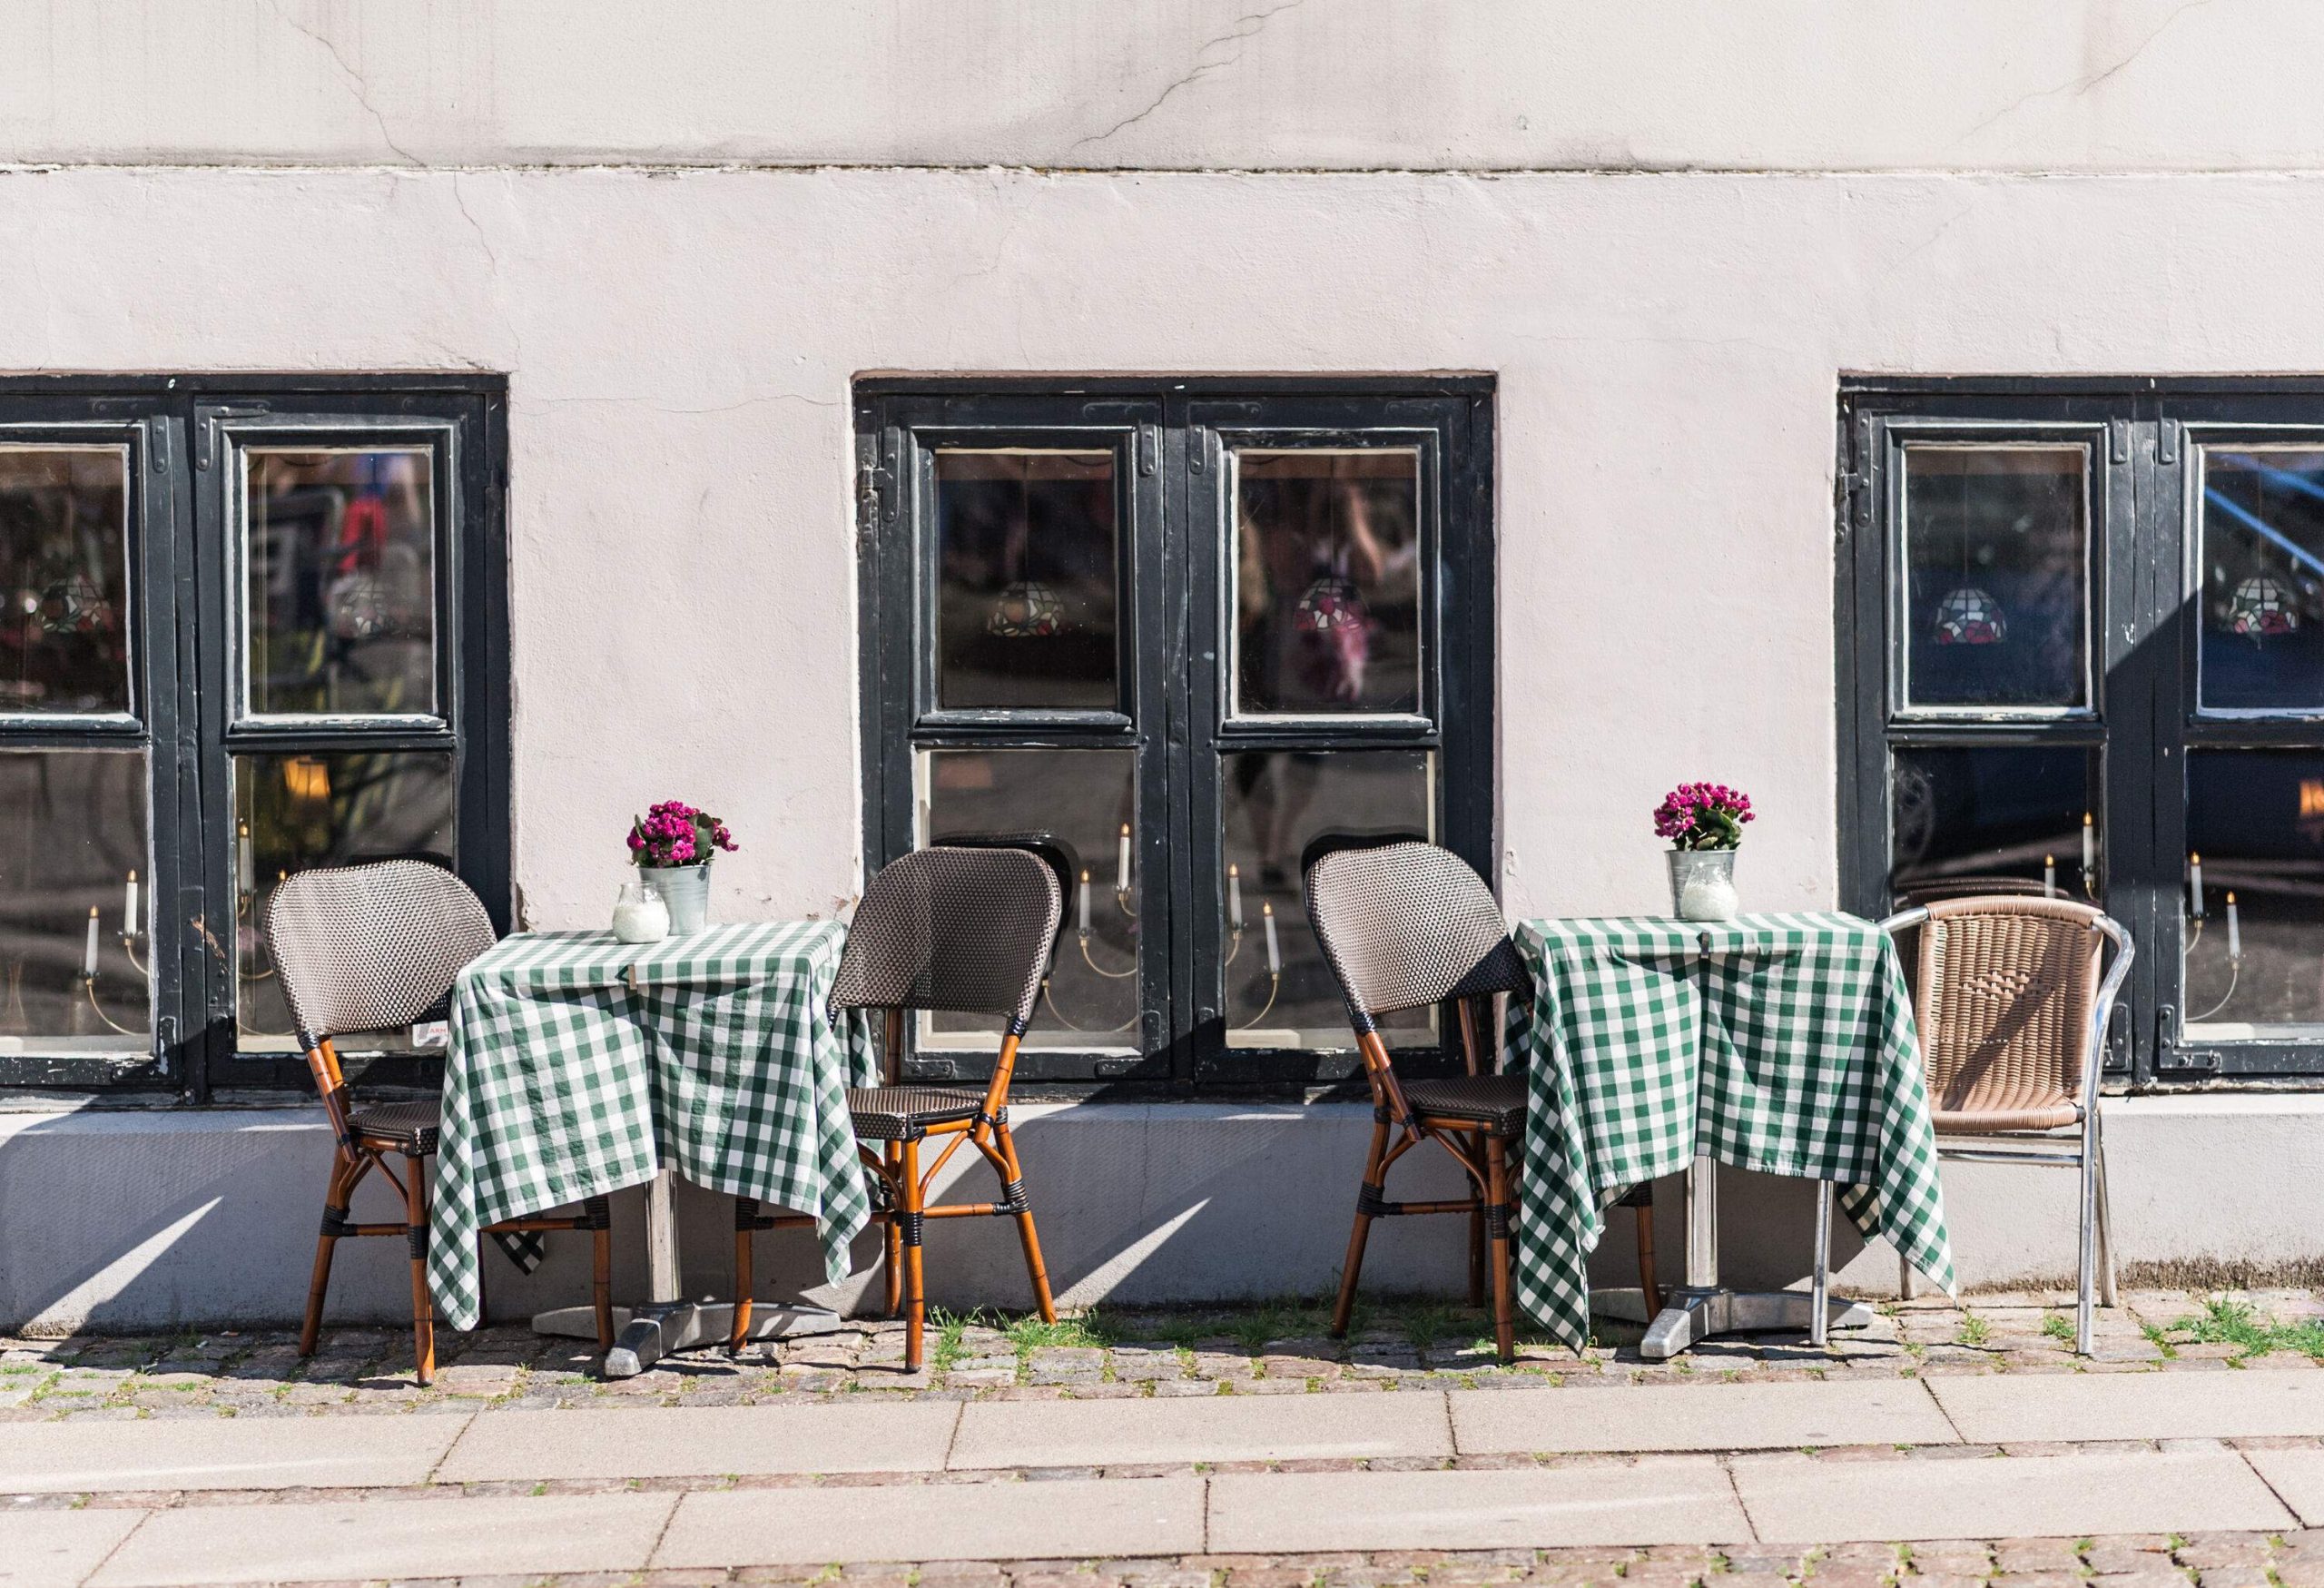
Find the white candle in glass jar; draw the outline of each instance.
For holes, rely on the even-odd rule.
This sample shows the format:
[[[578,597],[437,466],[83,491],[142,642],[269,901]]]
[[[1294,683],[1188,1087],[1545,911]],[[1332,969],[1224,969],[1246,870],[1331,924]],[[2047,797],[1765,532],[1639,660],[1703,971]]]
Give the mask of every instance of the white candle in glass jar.
[[[1271,975],[1279,974],[1281,967],[1279,944],[1275,922],[1271,902],[1263,902],[1262,910],[1268,969]]]
[[[2229,954],[2231,961],[2240,961],[2241,954],[2240,930],[2240,919],[2234,893],[2230,890],[2226,898],[2229,946]]]
[[[2190,913],[2193,919],[2201,919],[2204,915],[2202,869],[2200,853],[2190,853]]]
[[[99,908],[93,906],[89,912],[84,949],[84,975],[93,980],[97,972],[99,934]]]

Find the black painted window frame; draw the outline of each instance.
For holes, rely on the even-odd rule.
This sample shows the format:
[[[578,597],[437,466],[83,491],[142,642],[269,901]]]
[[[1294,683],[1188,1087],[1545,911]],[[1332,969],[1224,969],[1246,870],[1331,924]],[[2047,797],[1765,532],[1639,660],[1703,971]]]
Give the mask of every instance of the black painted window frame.
[[[247,751],[436,750],[452,756],[458,866],[503,932],[513,922],[509,833],[510,700],[507,669],[507,383],[498,375],[37,376],[0,379],[0,429],[117,432],[131,448],[133,722],[92,727],[0,718],[0,748],[57,747],[103,742],[148,750],[152,794],[149,878],[155,1028],[151,1050],[140,1058],[29,1052],[0,1056],[0,1090],[132,1096],[199,1103],[226,1093],[307,1090],[306,1066],[296,1054],[236,1052],[231,934],[204,933],[210,922],[233,920],[236,885],[231,756]],[[232,720],[238,648],[229,625],[240,604],[232,476],[237,445],[293,439],[324,445],[419,439],[438,449],[437,722]],[[352,1060],[348,1069],[375,1085],[439,1086],[442,1059],[425,1053]]]
[[[2280,1039],[2190,1042],[2181,1031],[2188,804],[2185,768],[2189,750],[2324,746],[2324,713],[2226,716],[2197,711],[2194,626],[2183,615],[2199,595],[2189,562],[2194,523],[2188,487],[2200,442],[2242,433],[2324,440],[2324,380],[2312,378],[1958,378],[1845,380],[1838,404],[1836,570],[1839,865],[1844,907],[1875,918],[1889,911],[1890,754],[1917,747],[2087,746],[2101,757],[2103,907],[2130,931],[2140,952],[2112,1032],[2107,1080],[2138,1091],[2223,1083],[2290,1090],[2324,1086],[2324,1044]],[[2093,712],[2042,718],[1958,713],[1919,717],[1900,709],[1901,446],[1930,437],[2013,441],[2073,436],[2090,446]]]
[[[1141,896],[1141,935],[1167,948],[1143,956],[1140,986],[1141,1054],[1132,1057],[1042,1049],[1020,1052],[1016,1073],[1029,1083],[1100,1084],[1128,1095],[1234,1091],[1278,1095],[1345,1085],[1361,1075],[1354,1048],[1316,1050],[1226,1049],[1213,989],[1222,952],[1218,923],[1198,901],[1221,863],[1216,758],[1237,749],[1427,748],[1438,754],[1438,836],[1491,880],[1497,878],[1494,666],[1493,380],[1478,377],[1062,380],[972,377],[862,379],[855,389],[865,863],[875,869],[913,844],[913,755],[929,748],[1108,746],[1138,750],[1139,872],[1170,878],[1170,886]],[[1245,436],[1292,434],[1311,444],[1384,444],[1392,436],[1432,449],[1435,595],[1423,646],[1424,720],[1334,724],[1226,717],[1222,449]],[[932,710],[931,560],[924,556],[929,442],[973,435],[984,445],[1057,439],[1076,426],[1110,432],[1121,464],[1120,712],[1013,713]],[[908,1057],[907,1073],[929,1080],[989,1075],[989,1058],[950,1052]],[[1398,1051],[1398,1064],[1414,1075],[1450,1072],[1458,1061],[1442,1046]]]

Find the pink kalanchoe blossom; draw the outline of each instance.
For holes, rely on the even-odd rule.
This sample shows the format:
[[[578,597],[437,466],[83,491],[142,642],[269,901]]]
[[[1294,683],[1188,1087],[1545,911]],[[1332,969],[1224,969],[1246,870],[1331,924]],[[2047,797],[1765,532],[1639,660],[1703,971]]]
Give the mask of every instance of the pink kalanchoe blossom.
[[[724,824],[714,815],[676,800],[652,804],[644,817],[634,819],[626,842],[635,863],[646,867],[667,867],[707,863],[716,850],[733,851],[737,847]]]
[[[1755,819],[1748,795],[1721,784],[1692,783],[1678,785],[1653,813],[1656,834],[1671,841],[1674,848],[1685,850],[1732,849],[1740,845],[1742,825]]]

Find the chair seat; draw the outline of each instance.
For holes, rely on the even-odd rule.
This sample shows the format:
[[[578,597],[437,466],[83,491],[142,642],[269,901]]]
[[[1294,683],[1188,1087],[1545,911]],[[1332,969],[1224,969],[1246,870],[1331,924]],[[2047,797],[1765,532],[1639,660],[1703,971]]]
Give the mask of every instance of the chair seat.
[[[1993,1133],[2050,1130],[2081,1124],[2081,1110],[2073,1105],[2055,1105],[2044,1108],[1950,1111],[1940,1110],[1932,1110],[1933,1129],[1940,1136],[1981,1135]]]
[[[1408,1104],[1417,1116],[1483,1125],[1495,1137],[1514,1138],[1522,1132],[1527,1106],[1527,1084],[1524,1075],[1511,1073],[1484,1076],[1420,1080],[1404,1082],[1403,1088]]]
[[[354,1133],[366,1140],[384,1143],[395,1150],[423,1155],[436,1153],[438,1143],[441,1110],[438,1099],[358,1107],[350,1111],[348,1121]]]
[[[901,1140],[913,1138],[933,1126],[973,1120],[984,1105],[983,1092],[931,1088],[897,1086],[848,1090],[848,1105],[857,1137],[875,1140]]]

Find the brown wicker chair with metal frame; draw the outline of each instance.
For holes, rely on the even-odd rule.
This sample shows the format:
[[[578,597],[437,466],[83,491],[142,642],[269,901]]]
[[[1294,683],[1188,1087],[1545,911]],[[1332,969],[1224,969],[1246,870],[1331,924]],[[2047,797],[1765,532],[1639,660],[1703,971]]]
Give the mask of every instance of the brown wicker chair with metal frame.
[[[1501,991],[1529,998],[1533,988],[1489,888],[1467,863],[1451,852],[1425,843],[1399,842],[1331,851],[1318,858],[1305,877],[1310,922],[1344,993],[1371,1089],[1375,1120],[1332,1327],[1335,1337],[1348,1329],[1371,1222],[1386,1216],[1469,1213],[1490,1246],[1497,1346],[1503,1361],[1514,1356],[1514,1321],[1511,1293],[1512,1146],[1521,1140],[1528,1098],[1525,1076],[1485,1072],[1477,1002]],[[1451,1001],[1455,1007],[1468,1073],[1455,1078],[1400,1081],[1375,1026],[1376,1016]],[[1392,1203],[1383,1197],[1386,1169],[1425,1138],[1450,1151],[1474,1185],[1476,1195],[1459,1200]],[[1649,1317],[1660,1305],[1654,1275],[1650,1207],[1637,1215],[1640,1271]],[[1482,1288],[1472,1262],[1472,1297]]]
[[[888,1314],[901,1312],[906,1323],[905,1371],[918,1370],[923,1360],[925,1303],[921,1255],[924,1220],[957,1217],[1014,1217],[1039,1316],[1053,1323],[1056,1314],[1008,1119],[1008,1094],[1019,1041],[1029,1022],[1063,910],[1052,862],[1021,848],[938,846],[907,853],[874,875],[856,911],[832,991],[831,1010],[877,1009],[885,1014],[882,1086],[849,1090],[848,1100],[862,1162],[879,1182],[873,1218],[885,1226]],[[900,1084],[905,1010],[1000,1015],[1006,1019],[993,1076],[982,1090]],[[998,1202],[930,1204],[927,1196],[945,1165],[964,1143],[975,1146],[1000,1179],[1003,1196]],[[795,1216],[763,1218],[747,1203],[738,1208],[734,1348],[749,1337],[752,1231],[801,1222]],[[922,1141],[950,1137],[932,1164],[921,1168]]]
[[[1991,895],[1934,900],[1882,922],[1890,932],[1917,930],[1912,991],[1939,1159],[2073,1169],[2080,1173],[2076,1351],[2088,1356],[2093,1344],[2093,1289],[2112,1307],[2118,1298],[2106,1188],[2099,1085],[2111,1013],[2134,954],[2123,928],[2093,906],[2063,899]],[[1900,1287],[1909,1299],[1914,1281],[1909,1264],[1900,1264]],[[2111,941],[2115,952],[2101,978],[2102,955]]]
[[[300,1347],[302,1357],[316,1348],[336,1242],[345,1238],[400,1236],[409,1243],[417,1382],[428,1386],[434,1373],[433,1314],[426,1271],[428,1225],[425,1162],[438,1151],[441,1108],[438,1100],[360,1105],[346,1083],[333,1041],[340,1034],[400,1028],[442,1009],[462,968],[496,942],[495,930],[479,899],[459,878],[438,866],[415,860],[391,860],[359,865],[304,871],[278,887],[267,913],[266,932],[285,1000],[338,1143],[329,1183]],[[512,1219],[487,1226],[486,1235],[576,1229],[592,1231],[596,1319],[600,1346],[613,1344],[608,1200],[587,1198],[579,1215]],[[375,1169],[396,1185],[407,1206],[402,1222],[353,1223],[347,1217],[353,1190]],[[391,1155],[405,1159],[401,1176],[385,1161]]]

